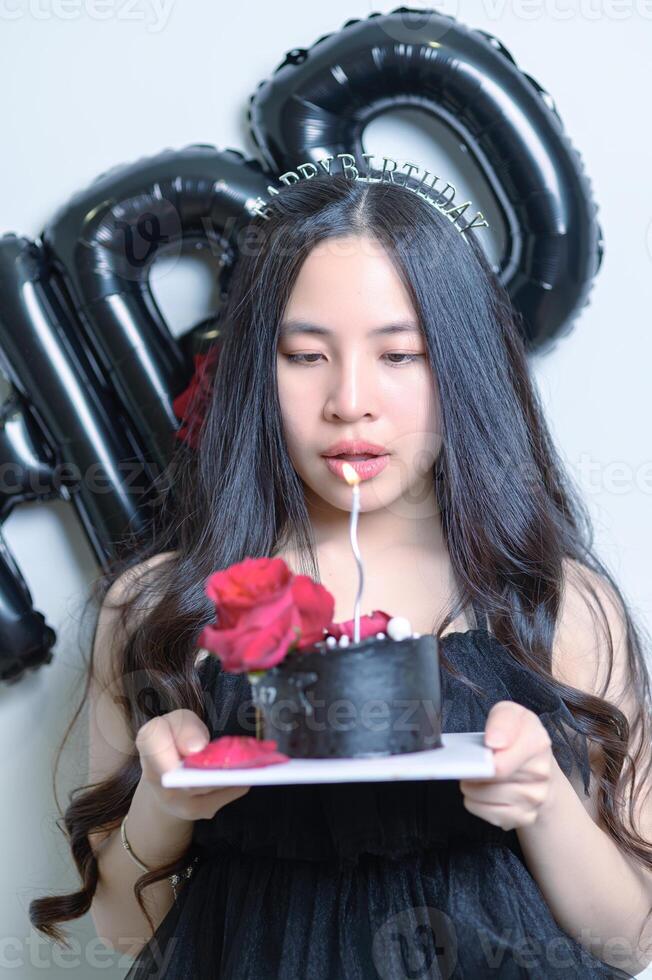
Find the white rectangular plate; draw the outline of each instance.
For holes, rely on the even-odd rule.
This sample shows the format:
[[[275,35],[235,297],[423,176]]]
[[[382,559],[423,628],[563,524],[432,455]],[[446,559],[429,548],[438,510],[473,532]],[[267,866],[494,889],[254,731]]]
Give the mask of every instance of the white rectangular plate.
[[[288,762],[261,767],[225,769],[207,769],[178,767],[163,774],[161,781],[165,788],[252,785],[266,785],[438,779],[468,779],[490,777],[495,774],[492,750],[483,744],[484,732],[443,733],[441,748],[382,757],[353,759],[292,759]]]

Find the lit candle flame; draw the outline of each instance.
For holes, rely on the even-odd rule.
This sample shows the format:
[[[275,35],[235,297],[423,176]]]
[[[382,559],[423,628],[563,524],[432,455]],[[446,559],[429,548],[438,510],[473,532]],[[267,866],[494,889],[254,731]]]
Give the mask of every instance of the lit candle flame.
[[[350,521],[350,535],[351,543],[358,569],[358,589],[354,609],[354,643],[360,643],[360,604],[364,583],[364,571],[357,538],[357,526],[360,503],[360,478],[358,473],[348,462],[344,460],[342,468],[346,481],[352,488],[353,500]]]
[[[352,486],[356,486],[360,483],[360,479],[359,475],[349,462],[344,461],[342,465],[343,474],[347,483]]]

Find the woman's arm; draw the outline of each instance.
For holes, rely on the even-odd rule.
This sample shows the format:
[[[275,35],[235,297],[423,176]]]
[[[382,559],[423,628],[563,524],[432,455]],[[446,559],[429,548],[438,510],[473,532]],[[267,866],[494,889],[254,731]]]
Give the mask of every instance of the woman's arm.
[[[533,824],[515,828],[529,870],[537,882],[558,924],[593,954],[607,963],[635,975],[643,970],[652,959],[652,953],[647,948],[652,939],[650,925],[639,943],[639,933],[652,903],[652,889],[646,876],[632,865],[610,836],[592,820],[565,774],[554,761],[552,782],[549,797]]]
[[[163,560],[172,553],[163,553],[127,571],[111,587],[100,610],[93,649],[93,672],[89,693],[89,782],[98,782],[117,772],[134,752],[134,743],[121,708],[122,686],[115,673],[115,654],[125,640],[115,605],[124,601],[131,589],[136,588],[142,572]],[[100,831],[90,835],[90,842],[98,860],[99,880],[90,910],[98,935],[111,946],[135,956],[150,935],[151,930],[133,892],[134,883],[143,873],[124,849],[119,828],[112,832]],[[149,867],[160,865],[182,855],[190,845],[193,823],[176,817],[157,806],[147,783],[141,778],[133,796],[127,819],[128,839],[139,859]],[[147,887],[141,895],[157,927],[171,908],[174,897],[169,878]]]
[[[599,821],[597,802],[597,779],[591,781],[591,795],[585,798],[582,787],[575,788],[555,763],[549,801],[535,823],[516,829],[528,865],[560,925],[604,961],[635,974],[652,962],[652,924],[647,922],[643,935],[639,935],[652,904],[652,873],[625,854]],[[593,572],[567,563],[565,588],[553,652],[553,674],[565,684],[610,700],[631,720],[636,707],[629,689],[626,655],[626,629],[619,604],[607,583]],[[605,637],[598,631],[583,589],[581,576],[588,578],[604,606],[613,644],[614,671],[607,677],[608,659]],[[634,809],[638,825],[647,842],[652,840],[652,799],[645,785]],[[591,763],[594,773],[601,772],[604,762],[599,746],[591,746]],[[628,801],[622,801],[623,813],[627,810]]]
[[[99,936],[115,948],[135,956],[151,936],[151,928],[134,894],[134,884],[143,873],[132,855],[149,868],[155,868],[178,861],[190,847],[195,819],[212,819],[218,810],[248,793],[250,786],[230,786],[214,788],[164,788],[161,784],[161,774],[178,766],[184,756],[205,746],[210,738],[209,729],[200,717],[190,709],[182,708],[149,719],[132,738],[122,710],[124,687],[121,679],[115,676],[115,651],[124,641],[114,605],[123,598],[124,582],[119,578],[109,591],[100,613],[94,646],[94,666],[89,693],[89,758],[90,782],[101,782],[114,774],[137,753],[140,764],[141,776],[131,799],[126,825],[132,856],[124,849],[119,828],[113,831],[99,830],[90,835],[90,841],[98,862],[98,882],[91,906],[91,913]],[[171,881],[167,878],[146,886],[141,896],[156,930],[170,909],[174,898]],[[131,585],[134,569],[128,573]]]
[[[115,949],[135,957],[151,935],[151,929],[135,897],[133,889],[136,881],[143,873],[125,850],[118,829],[107,835],[95,851],[98,860],[99,880],[91,907],[91,913],[98,936]],[[128,840],[138,858],[149,867],[161,866],[182,856],[190,846],[194,822],[177,818],[157,807],[147,782],[141,779],[136,788],[127,817]],[[147,887],[141,895],[156,927],[161,923],[173,904],[173,893],[170,880],[166,878]],[[165,957],[166,951],[161,949],[161,957]]]

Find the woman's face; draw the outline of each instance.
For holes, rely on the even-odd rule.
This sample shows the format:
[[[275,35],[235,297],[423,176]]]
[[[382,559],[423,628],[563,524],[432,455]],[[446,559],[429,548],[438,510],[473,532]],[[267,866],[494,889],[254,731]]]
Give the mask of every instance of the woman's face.
[[[440,448],[439,401],[417,317],[408,294],[388,254],[374,238],[349,236],[323,241],[313,248],[302,266],[290,296],[282,320],[277,351],[277,377],[284,432],[289,455],[298,474],[317,499],[341,510],[351,510],[351,490],[343,477],[333,473],[322,454],[338,440],[364,440],[386,447],[389,461],[382,471],[360,483],[360,504],[363,511],[386,506],[402,517],[423,516],[434,500],[432,468]],[[410,327],[407,331],[373,334],[378,328],[399,324]],[[305,323],[324,328],[325,334],[306,333]],[[300,331],[289,333],[287,326],[300,322],[304,325]]]

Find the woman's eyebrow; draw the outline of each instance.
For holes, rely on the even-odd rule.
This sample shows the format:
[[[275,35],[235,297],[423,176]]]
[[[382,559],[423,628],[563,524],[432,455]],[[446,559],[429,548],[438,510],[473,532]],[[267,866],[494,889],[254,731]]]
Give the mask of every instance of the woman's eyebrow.
[[[329,336],[335,332],[330,329],[307,321],[295,319],[289,319],[280,324],[280,336],[286,337],[297,334],[305,334]],[[419,332],[419,326],[412,321],[400,320],[373,329],[368,332],[369,336]]]

